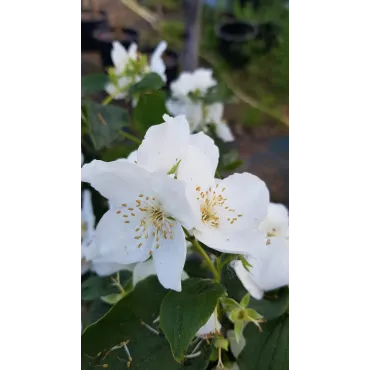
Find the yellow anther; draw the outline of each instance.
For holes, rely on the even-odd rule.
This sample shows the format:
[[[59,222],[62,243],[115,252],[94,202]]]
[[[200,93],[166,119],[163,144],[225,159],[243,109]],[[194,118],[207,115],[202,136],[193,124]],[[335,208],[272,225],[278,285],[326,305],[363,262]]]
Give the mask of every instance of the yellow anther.
[[[135,217],[135,213],[131,213],[132,216]]]
[[[129,211],[133,211],[135,209],[131,208],[128,208]]]
[[[199,185],[197,188],[196,186],[196,191],[201,191],[199,190],[201,189]]]
[[[139,249],[143,244],[144,243],[140,243],[138,246]]]
[[[270,239],[267,239],[266,244],[267,245],[271,244],[271,243]]]
[[[135,236],[134,238],[138,240],[139,238],[140,240],[141,236]]]
[[[129,217],[129,216],[125,214],[121,217],[125,217],[125,218]]]
[[[125,221],[125,223],[129,223],[131,221]]]
[[[139,197],[143,197],[145,195],[141,194],[140,193]]]
[[[128,205],[126,204],[120,204],[124,207],[126,207]]]
[[[119,210],[115,212],[118,214],[120,214],[122,212]]]

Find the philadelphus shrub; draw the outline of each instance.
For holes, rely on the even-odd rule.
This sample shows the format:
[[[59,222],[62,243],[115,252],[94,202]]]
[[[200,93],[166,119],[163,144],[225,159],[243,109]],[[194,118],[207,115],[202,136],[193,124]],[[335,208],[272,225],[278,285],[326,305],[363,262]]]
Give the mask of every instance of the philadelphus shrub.
[[[184,114],[187,118],[189,122],[191,132],[208,131],[209,126],[213,125],[217,136],[225,142],[229,142],[234,141],[234,136],[229,128],[222,118],[224,107],[221,102],[207,104],[203,99],[211,89],[217,85],[216,81],[212,76],[212,70],[200,68],[192,72],[184,72],[180,74],[179,78],[170,85],[172,97],[166,103],[167,110],[174,115],[179,115]]]
[[[128,264],[140,262],[153,258],[158,279],[165,288],[181,291],[181,279],[187,251],[184,229],[209,247],[225,253],[244,254],[253,255],[258,246],[265,243],[265,233],[258,229],[267,214],[269,199],[269,194],[265,184],[256,176],[246,173],[232,175],[222,181],[214,177],[218,161],[218,149],[210,138],[202,133],[191,135],[189,125],[184,116],[171,117],[164,115],[164,123],[149,128],[142,143],[138,149],[136,163],[131,163],[126,159],[107,162],[96,160],[82,167],[82,180],[89,183],[110,201],[111,208],[102,218],[96,228],[95,243],[99,251],[100,261]]]

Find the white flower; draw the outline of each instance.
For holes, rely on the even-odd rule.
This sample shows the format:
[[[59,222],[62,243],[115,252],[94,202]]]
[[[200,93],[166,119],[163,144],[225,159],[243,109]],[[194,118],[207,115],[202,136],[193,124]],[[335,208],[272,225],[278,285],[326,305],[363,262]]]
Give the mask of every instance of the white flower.
[[[268,213],[265,219],[260,226],[260,230],[264,231],[269,236],[277,236],[285,238],[289,238],[289,220],[288,211],[286,207],[282,204],[270,203],[268,209]]]
[[[219,138],[225,142],[231,142],[235,140],[235,139],[229,127],[222,118],[223,114],[224,106],[222,103],[215,103],[206,107],[206,112],[207,110],[205,121],[209,124],[214,124],[215,128],[216,134]]]
[[[213,312],[211,316],[205,325],[200,328],[196,334],[196,336],[201,337],[209,335],[214,334],[221,329],[221,325],[214,313]]]
[[[153,53],[150,60],[150,69],[151,71],[156,73],[161,77],[164,82],[166,82],[167,78],[165,73],[166,67],[166,66],[162,58],[162,56],[167,47],[167,42],[163,41],[161,41],[156,48]]]
[[[178,116],[174,118],[165,115],[163,124],[153,126],[148,130],[142,143],[138,149],[137,158],[137,165],[142,167],[151,172],[159,172],[166,174],[177,164],[177,179],[187,184],[186,192],[190,203],[198,219],[195,226],[194,235],[202,242],[211,248],[228,253],[249,253],[253,251],[247,245],[253,246],[264,241],[264,233],[258,230],[259,223],[266,217],[269,200],[269,194],[265,184],[255,176],[247,173],[233,175],[223,180],[214,179],[215,172],[218,164],[219,152],[212,139],[202,133],[189,135],[189,125],[184,116]]]
[[[157,275],[156,266],[153,259],[149,259],[149,260],[142,262],[136,264],[133,270],[133,286],[136,286],[137,283],[143,280],[149,276],[156,275]],[[181,280],[185,280],[189,278],[188,274],[184,271],[182,273]]]
[[[164,123],[150,127],[147,132],[144,139],[137,152],[137,164],[142,167],[151,172],[159,172],[167,174],[178,164],[177,175],[185,169],[191,172],[192,176],[199,176],[203,171],[204,167],[208,168],[210,166],[216,168],[218,163],[219,151],[211,138],[201,133],[190,135],[189,125],[184,116],[171,117],[167,115],[163,115]]]
[[[121,43],[115,40],[112,45],[111,56],[114,67],[115,75],[120,76],[125,70],[130,61],[136,61],[137,57],[137,43],[131,43],[127,51]],[[118,78],[117,84],[109,83],[106,86],[106,92],[110,95],[117,100],[125,98],[126,94],[127,94],[125,90],[132,84],[140,80],[140,76],[130,77],[122,76]]]
[[[193,211],[189,205],[185,193],[185,185],[180,181],[175,180],[166,175],[157,172],[151,173],[135,164],[119,160],[111,162],[105,162],[95,160],[89,164],[85,164],[82,169],[82,180],[88,182],[105,197],[110,201],[113,206],[102,218],[97,226],[95,240],[102,254],[110,254],[116,263],[127,264],[146,261],[152,254],[156,269],[158,279],[165,288],[181,291],[181,278],[186,256],[186,248],[185,237],[182,226],[188,229],[193,228],[195,220]],[[140,152],[139,147],[138,160]]]
[[[117,83],[107,83],[105,91],[116,100],[124,99],[127,95],[127,91],[131,85],[138,82],[148,73],[152,71],[156,73],[166,82],[166,78],[165,71],[166,67],[162,57],[162,56],[168,44],[164,41],[160,42],[159,44],[152,54],[150,61],[150,65],[148,64],[144,65],[140,72],[133,76],[131,73],[127,75],[127,69],[131,65],[136,63],[138,59],[137,44],[135,43],[131,43],[127,51],[120,42],[114,40],[111,55],[114,67],[114,73],[117,78]]]
[[[192,72],[182,72],[177,80],[171,83],[170,88],[171,88],[172,96],[179,98],[188,96],[189,93],[197,93],[203,96],[207,93],[208,89],[217,85],[217,81],[212,77],[212,70],[208,69],[200,68]]]
[[[199,102],[194,102],[189,99],[171,99],[167,100],[166,105],[168,112],[175,116],[180,115],[185,115],[189,123],[190,128],[190,132],[205,131],[205,127],[202,126],[203,122],[203,117],[202,104]]]
[[[241,261],[236,261],[231,264],[243,285],[255,299],[262,299],[265,291],[273,290],[289,284],[289,245],[288,236],[289,232],[288,219],[288,211],[283,205],[270,203],[267,217],[259,227],[265,232],[265,237],[264,242],[256,245],[253,252],[253,256],[248,256],[248,261],[252,266],[249,273],[244,267]]]
[[[230,129],[222,118],[224,108],[222,103],[215,103],[210,105],[206,105],[200,102],[194,102],[187,98],[181,99],[169,99],[166,103],[166,107],[169,112],[174,115],[185,115],[189,123],[191,132],[196,132],[201,131],[208,132],[208,125],[214,125],[216,134],[219,138],[225,142],[231,142],[235,139]]]

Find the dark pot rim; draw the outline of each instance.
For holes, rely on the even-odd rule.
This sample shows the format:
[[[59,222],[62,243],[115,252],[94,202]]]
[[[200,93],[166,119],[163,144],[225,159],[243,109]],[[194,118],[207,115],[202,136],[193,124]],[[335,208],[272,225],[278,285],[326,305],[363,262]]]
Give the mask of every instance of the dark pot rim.
[[[105,42],[110,43],[114,41],[123,41],[121,40],[114,40],[116,39],[109,40],[105,40],[98,37],[98,33],[106,31],[110,32],[114,32],[115,31],[115,27],[109,26],[103,26],[98,28],[93,31],[93,38],[99,41],[100,42]],[[122,32],[127,34],[132,37],[138,39],[139,35],[139,31],[135,30],[136,29],[123,27],[121,29]]]
[[[251,22],[235,21],[230,21],[228,22],[224,22],[220,24],[216,25],[215,30],[217,36],[222,39],[227,41],[234,42],[243,42],[255,39],[257,35],[258,31],[258,28],[256,24]],[[240,25],[244,25],[249,27],[253,29],[253,32],[248,33],[241,35],[229,34],[222,31],[222,28],[228,25],[236,25],[236,24]]]
[[[107,12],[103,10],[99,10],[101,11],[97,12],[103,16],[103,19],[99,20],[93,19],[89,19],[85,20],[81,19],[81,22],[85,23],[89,23],[98,22],[107,21]],[[90,9],[82,9],[81,11],[81,15],[83,13],[92,13],[94,12]]]

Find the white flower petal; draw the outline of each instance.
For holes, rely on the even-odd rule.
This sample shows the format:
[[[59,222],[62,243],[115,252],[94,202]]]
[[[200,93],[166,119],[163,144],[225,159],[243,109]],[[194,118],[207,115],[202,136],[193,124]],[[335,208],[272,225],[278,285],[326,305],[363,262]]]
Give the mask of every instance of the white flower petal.
[[[153,259],[147,259],[149,260],[139,263],[136,264],[133,270],[133,286],[134,286],[139,282],[147,278],[148,276],[157,275],[155,266],[154,261]],[[181,280],[185,280],[189,278],[188,274],[184,271],[183,272],[181,278]]]
[[[251,272],[252,279],[259,288],[265,291],[273,290],[285,286],[289,284],[289,243],[287,239],[279,237],[268,238],[269,244],[262,247],[259,253],[255,253],[254,256],[248,259],[252,265]]]
[[[288,211],[286,207],[282,204],[270,203],[268,207],[268,213],[266,217],[260,226],[260,230],[261,230],[271,235],[284,237],[288,237],[289,233],[289,220]]]
[[[222,103],[215,103],[208,106],[207,107],[207,114],[206,123],[218,123],[222,121],[223,111],[224,111],[224,107]]]
[[[127,63],[129,56],[126,50],[122,44],[118,41],[113,41],[112,46],[111,53],[111,57],[113,64],[119,71],[118,73],[121,73]]]
[[[224,122],[219,122],[215,124],[215,128],[216,134],[219,138],[225,142],[231,142],[235,140],[235,138],[233,134],[228,125]]]
[[[188,229],[193,228],[197,221],[197,216],[194,212],[188,200],[185,183],[181,181],[173,179],[170,176],[159,173],[153,173],[150,178],[152,191],[154,192],[155,196],[165,209],[166,215],[170,216],[179,221],[182,225]]]
[[[106,93],[113,97],[114,97],[115,100],[120,100],[125,98],[126,94],[127,93],[120,92],[118,88],[114,85],[112,83],[108,83],[105,88]]]
[[[227,231],[220,229],[213,229],[206,225],[202,224],[197,226],[194,234],[197,239],[212,249],[214,249],[224,253],[254,255],[257,248],[265,243],[265,234],[257,230],[231,230]]]
[[[109,276],[117,272],[124,270],[128,270],[127,265],[119,264],[120,263],[105,262],[101,262],[99,260],[95,261],[91,261],[91,269],[96,272],[97,275],[102,276]]]
[[[119,205],[117,204],[127,203],[127,201],[136,199],[139,193],[143,193],[150,191],[150,174],[146,171],[138,166],[127,161],[118,160],[110,162],[106,162],[98,160],[95,160],[90,163],[83,166],[81,172],[82,181],[89,183],[106,198],[110,200],[114,204]]]
[[[186,154],[189,137],[189,125],[184,116],[178,116],[174,118],[167,115],[164,115],[165,122],[159,125],[151,126],[148,130],[142,143],[138,149],[138,165],[152,172],[156,171],[160,171],[167,174],[171,169]]]
[[[177,291],[181,291],[181,279],[186,257],[187,250],[186,245],[184,232],[180,224],[176,222],[173,228],[173,239],[167,238],[168,239],[161,238],[159,244],[160,245],[158,249],[154,249],[153,253],[153,257],[156,268],[157,275],[160,282],[166,289],[171,289]]]
[[[161,76],[162,80],[166,82],[167,78],[165,73],[166,67],[164,62],[162,58],[162,55],[167,47],[167,42],[163,41],[162,41],[158,44],[157,48],[154,51],[151,57],[150,63],[150,67],[151,71],[156,73]]]
[[[146,260],[149,256],[149,250],[151,249],[153,242],[151,235],[152,230],[148,230],[149,237],[147,238],[136,239],[138,234],[135,230],[140,226],[141,217],[136,213],[135,217],[124,218],[121,213],[117,214],[115,210],[110,210],[105,213],[97,226],[95,241],[104,260],[108,262],[113,262],[121,264],[129,264]],[[130,223],[126,223],[128,219]],[[130,207],[129,202],[127,207]],[[140,247],[138,245],[142,243]]]
[[[128,161],[131,163],[137,163],[137,155],[138,151],[136,150],[132,152],[131,152],[127,158],[127,162]]]
[[[258,299],[262,299],[264,294],[264,291],[256,284],[252,278],[250,273],[245,269],[241,261],[234,261],[231,265],[235,271],[236,274],[246,290],[250,293],[253,298]]]
[[[133,271],[133,286],[134,286],[139,282],[152,275],[156,275],[156,271],[153,259],[148,259],[147,261],[139,263],[136,264],[135,267]]]
[[[269,192],[264,182],[256,176],[249,173],[244,173],[240,174],[234,174],[219,182],[219,188],[225,188],[223,195],[227,200],[225,203],[229,207],[227,211],[220,212],[220,217],[223,217],[222,226],[225,230],[256,229],[266,216],[269,202]],[[231,216],[233,217],[237,217],[238,213],[242,215],[232,225],[224,219]],[[230,213],[230,209],[236,210]]]
[[[166,102],[166,107],[169,112],[174,116],[179,115],[185,115],[185,116],[189,123],[190,131],[193,132],[199,130],[203,122],[201,121],[203,120],[202,105],[199,103],[193,103],[190,99],[171,99]]]
[[[88,190],[84,190],[82,194],[82,202],[81,217],[81,221],[85,223],[86,228],[84,238],[87,238],[87,240],[91,240],[94,234],[95,228],[95,216],[93,211],[93,207],[91,197],[91,192]]]
[[[205,336],[205,335],[212,334],[221,329],[221,325],[217,318],[216,318],[214,313],[212,313],[211,317],[210,317],[205,325],[200,328],[196,334],[198,337]]]
[[[137,53],[138,45],[135,43],[131,43],[128,49],[128,55],[130,59],[135,60],[137,59]]]

